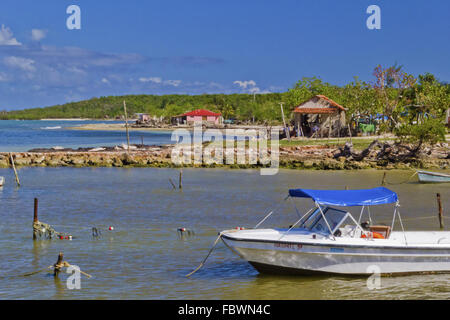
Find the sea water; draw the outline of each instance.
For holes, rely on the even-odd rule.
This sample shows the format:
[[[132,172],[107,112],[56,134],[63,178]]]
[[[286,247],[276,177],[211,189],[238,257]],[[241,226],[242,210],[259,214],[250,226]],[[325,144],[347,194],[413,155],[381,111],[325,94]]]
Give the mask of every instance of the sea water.
[[[298,219],[291,201],[283,201],[289,188],[301,188],[351,189],[378,187],[384,172],[374,170],[346,171],[282,170],[275,176],[261,176],[259,170],[201,169],[183,169],[183,190],[173,190],[168,178],[176,181],[179,172],[174,169],[142,168],[21,168],[19,172],[22,187],[16,188],[12,169],[0,169],[0,176],[5,176],[6,184],[0,191],[0,299],[446,299],[450,298],[450,274],[381,278],[381,289],[368,290],[366,277],[312,276],[277,276],[260,274],[221,243],[216,248],[203,268],[190,278],[184,277],[203,260],[221,230],[239,227],[253,227],[274,207],[280,207],[261,227],[287,227]],[[450,184],[419,184],[413,178],[409,183],[395,184],[407,180],[412,171],[389,171],[387,177],[388,187],[398,193],[401,205],[400,210],[406,230],[439,230],[436,192],[441,194],[444,215],[450,216]],[[44,268],[55,263],[59,252],[63,252],[65,260],[93,276],[90,280],[82,275],[80,289],[69,290],[66,285],[69,274],[62,273],[56,280],[45,271],[25,278],[23,274]],[[33,198],[39,198],[39,220],[52,225],[57,231],[72,234],[73,240],[32,241]],[[384,205],[371,209],[372,219],[376,222],[391,225],[393,205]],[[304,212],[313,205],[310,199],[296,199],[299,212]],[[180,237],[177,228],[186,228],[193,231],[193,235]],[[94,238],[91,231],[94,227],[101,231],[100,237]],[[349,210],[359,216],[359,208]],[[401,230],[397,223],[394,229]],[[446,231],[450,222],[446,220]]]

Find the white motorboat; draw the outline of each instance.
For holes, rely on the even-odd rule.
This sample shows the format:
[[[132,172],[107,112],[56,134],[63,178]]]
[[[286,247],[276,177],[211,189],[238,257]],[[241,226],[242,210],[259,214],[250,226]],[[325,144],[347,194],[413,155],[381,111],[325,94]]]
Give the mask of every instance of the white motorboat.
[[[300,219],[288,229],[262,229],[258,228],[273,212],[269,213],[254,229],[228,230],[220,233],[222,241],[234,252],[247,261],[260,272],[299,274],[329,273],[334,274],[362,275],[377,272],[385,274],[432,273],[450,272],[450,232],[442,231],[405,231],[401,219],[397,194],[385,187],[362,190],[321,190],[293,189],[289,190],[289,197],[311,198],[314,202],[314,207],[303,215],[298,212]],[[394,204],[394,212],[391,226],[373,225],[369,207],[382,204]],[[362,207],[358,221],[347,211],[333,207],[356,207]],[[393,231],[396,219],[400,222],[402,231]],[[361,224],[361,220],[367,213],[370,222]]]
[[[450,174],[426,171],[417,171],[419,182],[426,183],[443,183],[450,182]]]
[[[0,176],[0,186],[1,188],[4,184],[4,180],[5,181],[4,177]]]

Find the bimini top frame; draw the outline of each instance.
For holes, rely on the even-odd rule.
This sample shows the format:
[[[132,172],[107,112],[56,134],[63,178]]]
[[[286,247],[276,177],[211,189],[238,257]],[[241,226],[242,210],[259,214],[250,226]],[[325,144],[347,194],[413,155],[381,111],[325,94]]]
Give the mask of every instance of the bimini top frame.
[[[353,218],[351,214],[347,212],[349,217],[353,220],[358,228],[360,228],[361,217],[365,207],[367,207],[370,221],[371,220],[369,207],[371,206],[384,204],[395,203],[395,208],[392,223],[391,230],[393,229],[396,217],[398,215],[405,239],[405,244],[407,244],[405,232],[401,218],[400,213],[398,209],[399,205],[398,197],[396,193],[384,187],[377,187],[379,188],[355,190],[323,190],[301,189],[289,189],[289,195],[286,199],[291,197],[308,198],[312,199],[323,218],[330,232],[330,236],[334,239],[333,231],[337,228],[332,228],[329,224],[321,207],[330,205],[343,207],[358,206],[362,206],[361,214],[358,222]],[[294,204],[296,211],[300,218],[290,228],[283,236],[300,223],[300,224],[310,217],[308,215],[312,212],[313,208],[302,216]],[[275,210],[272,210],[255,228],[259,227]]]

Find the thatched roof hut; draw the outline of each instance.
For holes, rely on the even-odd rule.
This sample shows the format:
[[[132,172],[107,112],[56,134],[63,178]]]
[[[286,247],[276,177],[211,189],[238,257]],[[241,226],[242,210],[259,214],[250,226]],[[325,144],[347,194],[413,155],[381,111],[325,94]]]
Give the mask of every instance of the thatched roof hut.
[[[334,136],[342,136],[343,132],[342,131],[345,126],[345,108],[331,99],[323,95],[316,95],[297,106],[294,110],[294,118],[296,130],[299,136],[313,137]]]

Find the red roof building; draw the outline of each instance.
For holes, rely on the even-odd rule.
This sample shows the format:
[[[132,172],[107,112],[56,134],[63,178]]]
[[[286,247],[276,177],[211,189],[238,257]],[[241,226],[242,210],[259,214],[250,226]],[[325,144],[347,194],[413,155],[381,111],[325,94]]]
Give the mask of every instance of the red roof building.
[[[210,117],[220,117],[221,115],[221,113],[215,113],[211,111],[203,109],[196,109],[198,110],[191,111],[184,114],[181,116],[198,117],[205,117],[203,116]]]
[[[172,118],[172,124],[186,124],[191,125],[195,123],[211,124],[215,124],[217,125],[222,123],[222,118],[221,113],[216,113],[208,110],[202,109],[198,109],[193,111],[192,111],[173,117]]]

